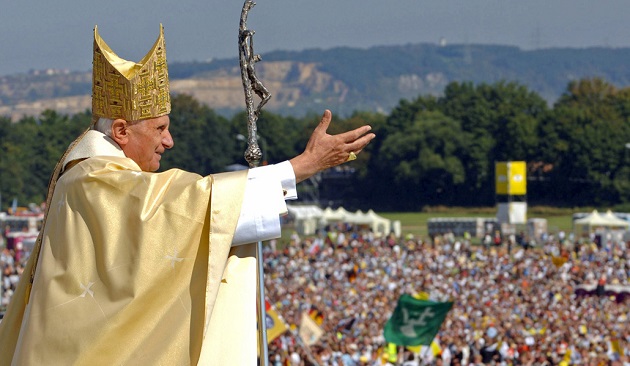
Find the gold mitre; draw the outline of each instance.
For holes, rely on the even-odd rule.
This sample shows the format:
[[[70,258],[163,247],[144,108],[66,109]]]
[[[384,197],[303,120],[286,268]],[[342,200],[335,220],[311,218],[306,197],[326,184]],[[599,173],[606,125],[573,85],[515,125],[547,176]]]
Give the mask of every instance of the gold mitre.
[[[152,48],[141,61],[137,63],[125,60],[116,55],[98,34],[97,27],[94,28],[93,75],[92,110],[93,121],[97,121],[101,117],[112,119],[120,118],[129,121],[134,121],[158,117],[170,113],[171,108],[169,90],[169,84],[163,26],[160,23],[160,34]]]

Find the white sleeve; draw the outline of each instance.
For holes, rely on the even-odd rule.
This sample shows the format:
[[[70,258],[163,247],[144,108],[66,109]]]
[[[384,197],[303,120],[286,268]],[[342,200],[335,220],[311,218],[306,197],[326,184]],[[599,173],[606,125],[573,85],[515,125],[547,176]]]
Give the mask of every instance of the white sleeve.
[[[297,195],[295,175],[291,163],[286,161],[279,164],[260,167],[249,170],[240,214],[232,244],[234,246],[277,238],[281,236],[280,215],[286,214],[287,210],[285,202],[286,199],[296,199]]]

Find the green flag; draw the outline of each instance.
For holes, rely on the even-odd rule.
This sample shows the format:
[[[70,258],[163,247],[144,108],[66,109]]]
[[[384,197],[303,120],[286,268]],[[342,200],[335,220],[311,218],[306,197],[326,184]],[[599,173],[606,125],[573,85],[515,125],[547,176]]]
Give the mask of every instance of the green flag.
[[[398,345],[405,346],[430,345],[438,331],[447,314],[451,308],[454,302],[444,302],[442,303],[416,299],[407,294],[403,294],[399,299],[396,307],[391,317],[385,326],[384,332],[384,336],[387,342],[394,343]]]

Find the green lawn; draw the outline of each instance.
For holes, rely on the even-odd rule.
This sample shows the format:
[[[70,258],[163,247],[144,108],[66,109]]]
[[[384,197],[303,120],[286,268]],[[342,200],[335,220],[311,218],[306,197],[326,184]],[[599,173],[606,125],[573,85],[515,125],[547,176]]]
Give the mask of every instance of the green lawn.
[[[493,206],[488,208],[447,208],[431,209],[426,212],[405,213],[387,212],[378,212],[378,214],[391,220],[400,220],[403,234],[407,234],[412,233],[414,236],[427,237],[427,222],[430,218],[445,217],[496,217],[496,210]],[[572,214],[575,212],[589,212],[591,209],[559,209],[543,207],[533,207],[528,210],[528,218],[542,218],[547,219],[547,224],[548,232],[552,233],[562,230],[569,233],[572,229]]]
[[[492,218],[496,217],[496,207],[471,208],[449,207],[432,207],[426,209],[422,212],[375,212],[379,215],[391,220],[399,220],[401,223],[401,231],[403,235],[412,234],[417,237],[428,239],[427,223],[430,218],[445,217],[487,217]],[[572,208],[558,208],[541,206],[539,207],[533,206],[528,208],[527,218],[543,218],[547,220],[547,232],[552,233],[556,233],[562,230],[568,233],[572,231],[572,217],[573,213],[582,212],[590,212],[594,209],[592,207]],[[294,229],[285,227],[282,233],[281,246],[289,242],[289,238]],[[523,224],[521,228],[517,227],[517,230],[527,230]],[[606,209],[599,208],[599,212],[605,212]]]

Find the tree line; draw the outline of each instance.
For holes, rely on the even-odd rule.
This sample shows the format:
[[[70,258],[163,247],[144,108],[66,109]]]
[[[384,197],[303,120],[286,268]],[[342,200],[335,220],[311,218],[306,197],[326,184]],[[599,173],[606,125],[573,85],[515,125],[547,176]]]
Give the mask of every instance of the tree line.
[[[574,80],[551,107],[539,94],[516,82],[481,83],[455,82],[448,84],[440,96],[422,95],[413,100],[401,100],[389,114],[358,111],[346,118],[334,118],[328,133],[337,133],[368,123],[378,137],[348,167],[354,168],[354,174],[344,180],[349,207],[395,211],[417,211],[428,205],[491,206],[495,204],[495,161],[526,161],[528,172],[528,203],[563,207],[624,205],[630,202],[630,98],[630,88],[618,88],[600,78]],[[91,124],[89,111],[70,116],[47,110],[37,118],[25,117],[13,124],[7,117],[0,117],[0,191],[3,211],[16,199],[22,204],[44,201],[48,180],[57,160],[77,135]],[[204,175],[224,171],[231,164],[246,164],[242,155],[246,145],[246,116],[244,112],[226,118],[188,95],[177,95],[172,98],[171,130],[175,143],[174,148],[163,156],[161,170],[177,167]],[[320,117],[319,111],[299,118],[263,112],[258,121],[259,142],[263,151],[263,163],[278,163],[301,152]]]

